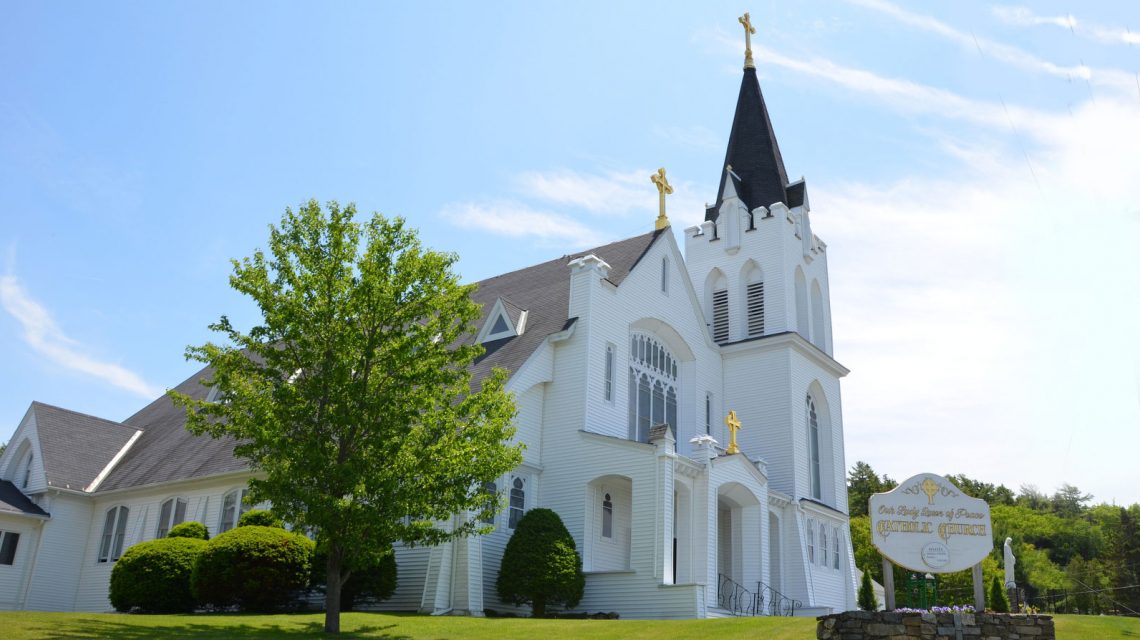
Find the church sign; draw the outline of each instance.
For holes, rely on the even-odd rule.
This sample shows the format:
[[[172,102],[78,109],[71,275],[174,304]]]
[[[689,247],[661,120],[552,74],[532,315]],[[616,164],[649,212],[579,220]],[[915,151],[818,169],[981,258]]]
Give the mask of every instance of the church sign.
[[[984,500],[969,497],[946,479],[935,474],[923,473],[910,478],[891,491],[870,497],[871,541],[884,557],[907,569],[927,573],[951,573],[966,570],[979,563],[990,553],[993,547],[990,508]]]

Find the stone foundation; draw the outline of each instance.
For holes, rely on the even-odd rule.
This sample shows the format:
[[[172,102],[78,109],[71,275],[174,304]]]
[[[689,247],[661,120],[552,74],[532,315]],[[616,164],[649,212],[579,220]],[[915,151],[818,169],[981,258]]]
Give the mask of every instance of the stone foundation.
[[[922,613],[850,611],[817,617],[817,640],[908,640],[912,639],[933,640],[1056,640],[1054,622],[1051,615],[1000,614],[992,613]]]

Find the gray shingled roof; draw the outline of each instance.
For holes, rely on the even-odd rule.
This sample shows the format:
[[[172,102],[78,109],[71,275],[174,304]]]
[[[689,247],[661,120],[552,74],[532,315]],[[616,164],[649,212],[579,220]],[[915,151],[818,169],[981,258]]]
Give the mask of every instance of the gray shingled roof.
[[[49,515],[25,495],[10,481],[0,480],[0,513],[45,516]]]
[[[33,402],[43,466],[48,484],[53,487],[81,490],[88,486],[141,427],[130,427],[123,424],[37,402]]]
[[[568,327],[570,276],[569,261],[590,254],[597,255],[611,266],[607,280],[618,286],[660,236],[669,230],[661,230],[615,242],[481,281],[472,299],[483,306],[483,316],[475,325],[476,334],[481,329],[497,298],[502,297],[512,315],[528,309],[528,318],[523,335],[484,343],[485,353],[472,364],[473,385],[477,385],[495,367],[515,372],[547,337]],[[128,419],[123,424],[145,430],[140,438],[99,487],[99,492],[246,469],[246,462],[233,456],[234,438],[193,437],[185,428],[185,409],[176,406],[164,395]],[[196,399],[204,399],[209,390],[197,381],[211,376],[208,366],[175,388]],[[464,340],[468,345],[474,341],[474,334]]]

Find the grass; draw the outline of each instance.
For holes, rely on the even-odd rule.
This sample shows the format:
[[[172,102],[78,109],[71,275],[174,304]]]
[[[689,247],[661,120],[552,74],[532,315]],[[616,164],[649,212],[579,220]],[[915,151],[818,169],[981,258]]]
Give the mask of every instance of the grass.
[[[812,640],[815,636],[815,620],[810,618],[747,618],[683,621],[478,619],[454,617],[434,617],[405,614],[349,613],[342,616],[342,638],[387,638],[393,640],[437,640],[453,638],[498,640],[539,637],[545,640],[576,638],[603,640],[626,638],[650,640],[663,639],[716,640],[722,638],[764,638],[768,640]],[[69,638],[170,638],[174,639],[199,638],[207,640],[229,638],[301,638],[322,636],[323,614],[267,615],[201,615],[155,616],[103,614],[13,612],[0,614],[0,634],[6,640]],[[1081,616],[1057,616],[1058,640],[1099,640],[1140,639],[1140,619]]]

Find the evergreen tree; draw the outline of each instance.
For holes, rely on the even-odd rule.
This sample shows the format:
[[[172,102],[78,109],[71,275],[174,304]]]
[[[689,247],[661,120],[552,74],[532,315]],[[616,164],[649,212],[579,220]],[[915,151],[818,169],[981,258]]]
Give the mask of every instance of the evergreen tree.
[[[505,549],[496,585],[500,600],[519,606],[530,603],[534,618],[545,617],[548,605],[563,606],[568,609],[575,607],[583,596],[585,581],[581,559],[576,550],[576,544],[556,512],[543,508],[528,510],[519,521]]]
[[[861,585],[858,592],[857,603],[858,607],[864,611],[874,611],[878,609],[879,604],[875,595],[872,583],[871,576],[869,572],[864,571],[862,574]]]
[[[851,517],[868,516],[869,499],[873,494],[885,492],[894,488],[897,484],[885,475],[881,477],[866,463],[859,460],[849,472],[848,483],[848,509]]]
[[[988,598],[990,609],[995,612],[1002,613],[1008,613],[1010,610],[1010,603],[1005,589],[999,577],[996,574],[991,581]]]

